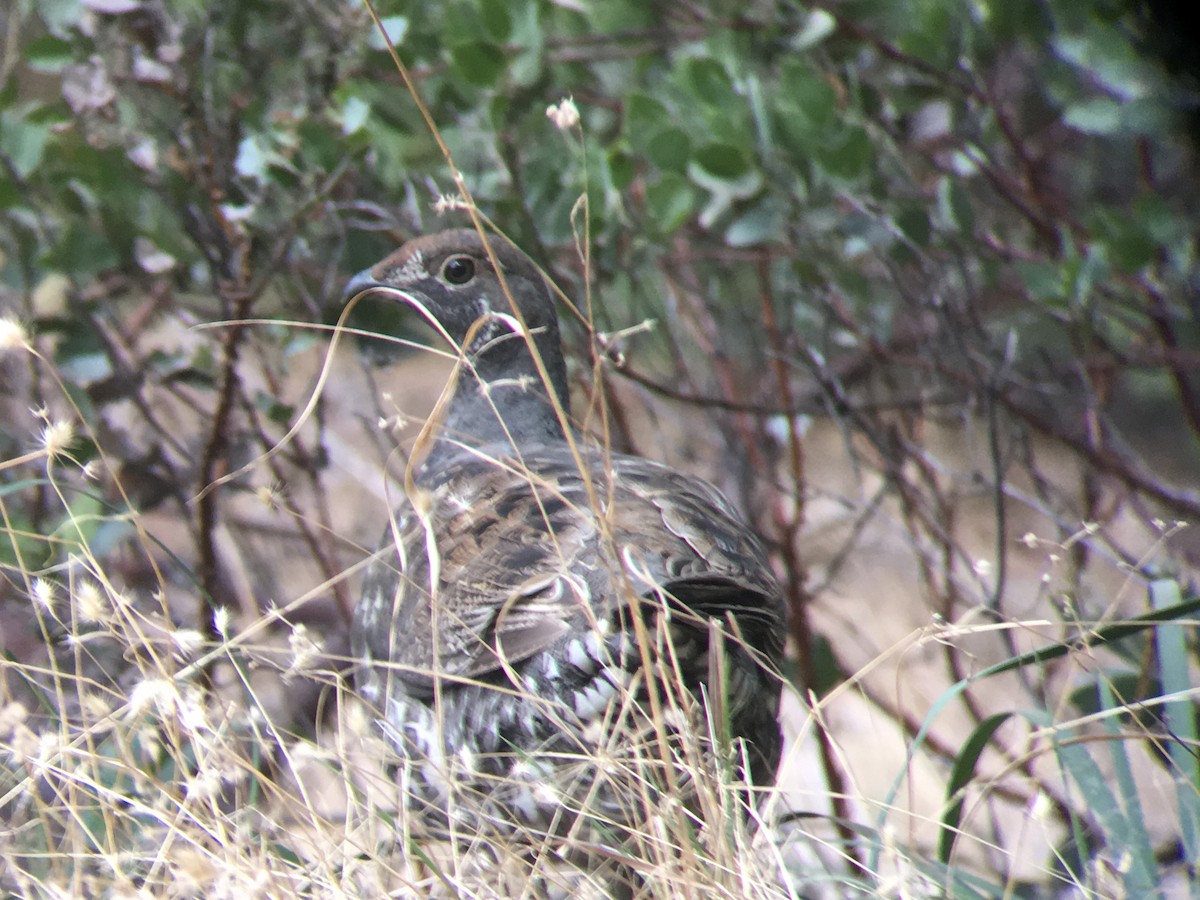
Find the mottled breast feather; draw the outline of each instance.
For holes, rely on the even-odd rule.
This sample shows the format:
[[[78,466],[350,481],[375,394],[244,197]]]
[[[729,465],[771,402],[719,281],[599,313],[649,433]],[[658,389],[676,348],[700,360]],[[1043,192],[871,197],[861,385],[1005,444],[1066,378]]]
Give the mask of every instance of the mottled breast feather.
[[[694,613],[701,628],[708,617],[733,618],[735,626],[774,663],[782,650],[783,614],[780,592],[762,546],[712,486],[643,458],[592,453],[584,465],[587,479],[566,445],[525,454],[523,460],[498,452],[465,453],[428,486],[429,511],[424,521],[407,501],[400,508],[366,581],[357,639],[372,660],[389,660],[412,694],[429,695],[434,671],[450,679],[473,678],[515,664],[547,648],[577,627],[616,615],[618,603],[666,592],[683,614]]]

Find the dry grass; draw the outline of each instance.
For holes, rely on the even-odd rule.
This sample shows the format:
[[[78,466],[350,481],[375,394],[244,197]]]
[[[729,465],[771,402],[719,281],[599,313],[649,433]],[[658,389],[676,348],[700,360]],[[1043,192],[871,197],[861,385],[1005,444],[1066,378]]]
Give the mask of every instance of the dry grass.
[[[558,772],[559,779],[583,778],[596,790],[620,781],[623,801],[638,808],[608,829],[600,816],[542,836],[456,823],[450,836],[429,834],[398,796],[412,774],[387,771],[388,748],[378,735],[371,712],[343,689],[345,659],[326,652],[319,633],[295,617],[332,587],[324,582],[261,613],[218,602],[208,623],[194,615],[202,605],[161,568],[171,559],[154,528],[162,522],[135,512],[81,512],[76,497],[107,498],[125,494],[117,466],[92,434],[98,453],[86,464],[75,457],[74,421],[87,428],[63,391],[63,419],[46,414],[39,447],[2,465],[24,475],[1,501],[16,561],[5,573],[12,592],[4,598],[9,629],[26,624],[38,637],[2,662],[3,710],[0,720],[0,807],[4,815],[2,888],[25,896],[148,896],[311,895],[493,896],[602,895],[616,870],[631,860],[650,896],[787,896],[780,858],[768,825],[752,828],[740,811],[741,786],[709,751],[715,736],[686,736],[686,728],[721,729],[691,708],[672,719],[678,739],[656,752],[645,732],[663,732],[662,718],[690,703],[690,691],[668,671],[655,717],[639,709],[632,690],[613,710],[618,719],[596,758],[577,758]],[[22,515],[22,490],[51,492],[62,512],[61,526],[39,535],[14,524]],[[286,702],[304,691],[319,693],[320,704],[309,718]],[[565,810],[586,799],[564,781],[542,786],[563,796]],[[690,784],[687,805],[664,793],[664,781]],[[52,363],[37,355],[35,363],[50,380],[59,377]],[[157,582],[130,584],[128,573],[154,572]],[[116,548],[103,541],[108,527],[121,529]],[[15,353],[35,353],[25,338],[13,342]],[[776,815],[768,801],[761,816]]]
[[[863,527],[844,500],[870,488],[832,464],[819,482],[829,507],[813,503],[806,545],[814,577],[826,579],[816,612],[841,661],[858,668],[823,696],[785,695],[783,721],[790,745],[778,789],[764,791],[751,823],[738,812],[739,785],[697,738],[639,756],[648,745],[616,727],[608,753],[577,761],[583,770],[618,774],[639,807],[629,834],[609,841],[602,826],[539,837],[459,824],[451,840],[428,834],[398,799],[406,784],[386,769],[389,753],[367,709],[346,690],[337,627],[322,629],[304,620],[307,608],[331,602],[328,580],[279,596],[267,613],[232,602],[216,606],[211,631],[195,616],[197,595],[169,565],[163,518],[79,502],[122,495],[120,471],[63,391],[55,412],[31,419],[38,443],[1,465],[10,478],[0,508],[17,561],[5,570],[6,658],[0,662],[1,889],[21,896],[603,896],[621,871],[636,870],[646,897],[1003,896],[1024,884],[1115,897],[1126,889],[1131,858],[1115,845],[1066,870],[1053,865],[1072,827],[1112,837],[1078,773],[1088,762],[1063,756],[1070,746],[1084,747],[1112,784],[1128,777],[1135,791],[1118,793],[1146,846],[1167,847],[1181,826],[1174,800],[1179,780],[1154,760],[1171,743],[1152,718],[1133,717],[1118,693],[1096,717],[1079,716],[1068,697],[1084,682],[1121,686],[1098,677],[1123,649],[1103,638],[1105,623],[1129,621],[1140,602],[1140,585],[1129,568],[1093,559],[1073,582],[1108,600],[1109,615],[1080,624],[1094,642],[1069,645],[1044,600],[1063,596],[1063,561],[1078,543],[1147,537],[1146,557],[1157,555],[1179,527],[1125,521],[1123,535],[1082,528],[1066,542],[1026,537],[1027,556],[1007,576],[1027,581],[1031,604],[1025,616],[997,622],[968,614],[955,622],[932,618],[905,570],[921,560],[908,535],[879,514]],[[935,863],[935,846],[946,823],[946,785],[983,717],[1023,708],[971,762],[959,840],[948,867]],[[974,674],[1034,648],[1057,646],[1062,655],[1026,661],[956,693],[942,660],[949,651]],[[55,527],[36,532],[21,523],[26,500],[48,492],[61,511]],[[960,537],[964,558],[980,560],[994,541],[984,513]],[[663,803],[661,761],[666,752],[672,775],[695,788],[691,804]],[[846,784],[838,796],[824,780],[818,747],[830,744]],[[809,448],[836,460],[820,431],[808,435]],[[51,359],[29,356],[49,382],[59,377]],[[663,696],[686,698],[686,686],[667,678]],[[34,354],[31,340],[10,340],[10,353]],[[91,439],[100,450],[85,463],[75,453]],[[1043,530],[1036,521],[1016,520],[1024,535]],[[719,732],[719,724],[691,716],[692,726]],[[283,585],[289,560],[274,560]]]

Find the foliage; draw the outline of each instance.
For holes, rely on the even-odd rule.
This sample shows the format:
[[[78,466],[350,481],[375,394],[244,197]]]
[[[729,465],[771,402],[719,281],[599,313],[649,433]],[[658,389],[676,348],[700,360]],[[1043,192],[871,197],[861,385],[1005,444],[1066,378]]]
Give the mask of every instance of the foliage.
[[[338,394],[335,375],[295,435],[262,460],[303,416],[345,277],[382,257],[405,235],[441,227],[437,201],[461,192],[545,266],[581,310],[569,333],[583,399],[607,404],[612,440],[716,476],[772,544],[792,602],[798,691],[815,709],[796,729],[815,743],[827,796],[803,800],[833,826],[823,875],[782,836],[780,858],[797,881],[843,881],[882,892],[942,883],[967,896],[1074,883],[1102,893],[1118,881],[1134,896],[1198,864],[1193,742],[1196,644],[1187,594],[1200,427],[1193,85],[1168,75],[1149,51],[1158,37],[1141,6],[1110,0],[956,4],[944,0],[710,3],[378,2],[374,7],[423,106],[416,103],[364,3],[147,0],[18,0],[1,11],[0,114],[0,562],[1,702],[28,707],[54,741],[34,751],[14,721],[0,729],[0,809],[12,822],[42,821],[28,867],[0,885],[81,884],[66,853],[113,855],[124,839],[107,811],[115,784],[135,808],[119,826],[186,836],[208,861],[222,807],[172,832],[166,810],[192,814],[176,789],[201,770],[188,729],[169,724],[200,695],[236,698],[239,735],[267,719],[262,755],[274,761],[319,730],[318,691],[265,693],[248,674],[256,666],[291,673],[312,632],[338,667],[355,566],[385,515],[362,513],[362,493],[381,496],[397,410],[364,374]],[[833,719],[854,694],[895,724],[904,748],[896,778],[926,761],[953,787],[922,813],[893,789],[852,804],[857,778]],[[355,849],[324,868],[279,829],[245,827],[245,853],[291,889],[353,874]],[[912,608],[903,642],[843,621],[838,606],[849,595],[884,605],[879,575],[854,582],[855,570],[895,553]],[[62,745],[91,752],[74,829],[16,798],[35,778],[63,771]],[[172,737],[164,757],[136,750],[145,723],[87,706],[98,691],[111,711],[145,681],[183,686],[157,726]],[[231,782],[255,784],[260,765],[207,726]],[[900,696],[888,678],[914,664],[908,654],[929,656],[927,696]],[[1047,821],[1035,851],[1001,811],[1005,803]],[[372,309],[351,324],[410,337],[392,310]],[[99,585],[110,609],[100,620],[78,615],[82,584]],[[154,651],[156,641],[194,632],[203,652]],[[546,112],[570,96],[581,119],[559,131]],[[923,815],[938,826],[898,850],[893,839]],[[1151,805],[1146,782],[1169,785],[1177,812]],[[153,887],[161,866],[150,856],[126,875]],[[831,476],[826,453],[850,460],[852,474]],[[209,492],[202,489],[257,459],[254,469]],[[59,422],[78,432],[64,457]],[[1003,684],[1001,699],[979,693],[987,680]]]

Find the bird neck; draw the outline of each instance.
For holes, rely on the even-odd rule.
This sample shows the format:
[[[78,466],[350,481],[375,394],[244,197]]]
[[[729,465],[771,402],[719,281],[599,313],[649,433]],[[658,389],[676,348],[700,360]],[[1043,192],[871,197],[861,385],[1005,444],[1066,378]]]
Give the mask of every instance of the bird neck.
[[[564,363],[556,334],[544,336],[551,340],[538,340],[538,348],[550,382],[550,388],[541,376],[527,345],[519,337],[494,343],[487,349],[473,355],[459,374],[446,415],[429,456],[422,466],[422,473],[434,477],[451,460],[475,449],[487,448],[492,453],[519,452],[566,440],[563,426],[551,397],[555,395],[564,413],[570,413]]]

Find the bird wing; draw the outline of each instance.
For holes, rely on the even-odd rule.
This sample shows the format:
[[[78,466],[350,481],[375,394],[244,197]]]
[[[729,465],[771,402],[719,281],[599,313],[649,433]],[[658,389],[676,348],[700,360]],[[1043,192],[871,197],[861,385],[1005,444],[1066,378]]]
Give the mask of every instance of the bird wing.
[[[595,527],[580,483],[557,483],[508,460],[469,456],[447,467],[416,506],[429,509],[423,517],[409,500],[398,510],[395,524],[365,582],[358,627],[361,640],[374,660],[389,661],[411,688],[432,690],[434,672],[453,678],[473,678],[515,664],[552,645],[577,622],[586,621],[589,585],[579,574],[595,555]]]
[[[624,566],[643,584],[643,594],[660,593],[671,600],[672,607],[691,613],[697,626],[711,619],[734,626],[747,643],[775,663],[781,658],[786,631],[783,595],[764,547],[716,488],[707,482],[643,458],[623,456],[613,459],[612,477],[624,501],[617,506],[616,540],[623,548]]]
[[[716,490],[706,483],[641,458],[597,455],[585,464],[589,478],[581,475],[577,459],[564,447],[527,455],[520,461],[471,454],[446,467],[416,505],[430,511],[418,516],[412,503],[404,504],[366,583],[358,620],[359,639],[375,661],[390,662],[411,691],[432,692],[434,672],[453,678],[473,679],[509,667],[549,647],[573,629],[608,617],[623,603],[623,591],[640,597],[664,592],[703,619],[734,617],[742,628],[773,642],[782,641],[782,600],[763,548]],[[776,659],[774,645],[766,653]]]

